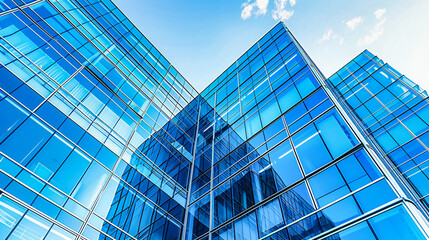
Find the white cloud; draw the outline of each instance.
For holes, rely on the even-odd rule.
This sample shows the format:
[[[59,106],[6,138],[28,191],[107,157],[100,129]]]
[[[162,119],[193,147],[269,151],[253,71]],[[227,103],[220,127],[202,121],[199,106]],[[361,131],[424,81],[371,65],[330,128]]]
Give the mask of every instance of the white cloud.
[[[338,34],[334,32],[332,28],[329,28],[323,35],[321,39],[319,39],[319,43],[323,43],[323,42],[332,40],[337,41],[338,41],[339,45],[342,45],[344,41],[344,37],[343,37]]]
[[[258,8],[259,9],[257,13],[258,15],[262,14],[266,14],[269,1],[270,0],[256,0],[256,5]]]
[[[244,20],[249,18],[253,15],[255,16],[262,15],[266,15],[267,11],[270,0],[248,0],[242,4],[241,18]],[[272,11],[272,16],[274,20],[278,20],[285,21],[291,18],[294,13],[293,10],[286,9],[287,4],[288,0],[274,0],[275,7]],[[297,0],[289,0],[290,7],[295,6]]]
[[[361,22],[362,24],[363,18],[361,16],[353,18],[346,22],[347,28],[351,29],[349,30],[354,30]]]
[[[332,29],[328,29],[324,34],[323,37],[318,41],[321,42],[330,40],[333,35],[334,34]]]
[[[386,18],[384,18],[378,22],[371,30],[370,33],[363,37],[364,38],[359,39],[359,45],[370,45],[373,43],[380,37],[384,34],[384,23],[386,22]]]
[[[361,45],[370,45],[373,43],[380,37],[384,34],[384,25],[386,21],[386,17],[383,17],[386,11],[386,9],[379,9],[374,12],[375,17],[379,20],[373,27],[370,31],[370,33],[365,36],[364,37],[359,39],[358,44]]]
[[[377,19],[381,19],[384,15],[386,11],[386,10],[384,7],[383,9],[379,9],[374,12],[374,16],[375,15]]]
[[[292,10],[286,10],[286,6],[287,0],[275,0],[274,3],[275,1],[276,8],[274,9],[272,13],[272,17],[276,20],[286,21],[287,20],[291,18],[294,13],[294,11]],[[296,1],[295,0],[291,0],[290,3],[291,6],[295,5]]]
[[[254,15],[258,16],[259,15],[265,15],[267,11],[269,0],[255,0],[254,2],[250,3],[250,0],[248,0],[248,1],[242,4],[242,7],[241,18],[244,20]]]
[[[245,5],[241,13],[241,18],[244,20],[250,17],[251,16],[251,12],[253,9],[253,5],[251,4],[249,5]]]

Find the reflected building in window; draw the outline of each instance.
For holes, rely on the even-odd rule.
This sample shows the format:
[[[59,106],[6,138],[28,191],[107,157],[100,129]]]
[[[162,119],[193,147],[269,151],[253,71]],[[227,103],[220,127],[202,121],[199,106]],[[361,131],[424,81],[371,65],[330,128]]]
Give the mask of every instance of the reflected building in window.
[[[427,136],[429,122],[427,93],[366,50],[328,79],[324,77],[284,24],[280,22],[253,45],[204,90],[199,94],[110,0],[47,0],[27,1],[7,0],[0,2],[0,239],[211,239],[215,240],[268,239],[428,239],[427,175]]]

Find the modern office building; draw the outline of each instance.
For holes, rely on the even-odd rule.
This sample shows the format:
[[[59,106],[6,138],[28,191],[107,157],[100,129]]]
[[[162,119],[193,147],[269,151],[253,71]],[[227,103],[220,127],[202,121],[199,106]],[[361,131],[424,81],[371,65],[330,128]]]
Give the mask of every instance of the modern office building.
[[[416,84],[377,57],[366,50],[329,78],[328,83],[343,103],[344,107],[364,134],[368,136],[374,148],[385,161],[393,175],[399,175],[398,180],[403,183],[405,188],[409,188],[413,196],[424,209],[429,209],[429,202],[427,197],[429,193],[428,164],[429,135],[428,131],[429,117],[428,94]]]
[[[427,93],[366,50],[327,80],[282,22],[276,25],[199,94],[161,54],[109,0],[6,0],[0,2],[0,239],[91,239],[201,239],[226,240],[257,239],[339,239],[429,239],[427,196],[429,192],[427,169],[429,117]]]

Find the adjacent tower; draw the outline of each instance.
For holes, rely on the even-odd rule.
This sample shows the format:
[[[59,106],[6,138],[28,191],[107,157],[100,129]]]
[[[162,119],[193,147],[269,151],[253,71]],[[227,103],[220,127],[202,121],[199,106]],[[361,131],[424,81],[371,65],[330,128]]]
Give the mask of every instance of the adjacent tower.
[[[392,174],[398,176],[399,181],[403,181],[403,186],[408,189],[416,203],[422,207],[425,215],[427,216],[429,187],[429,183],[426,171],[428,162],[428,129],[429,119],[428,94],[416,84],[370,52],[365,50],[336,73],[329,78],[329,85],[333,88],[342,104],[352,117],[365,135],[369,137],[371,145],[379,154]]]
[[[426,239],[427,221],[411,191],[404,187],[400,178],[392,173],[383,156],[373,147],[369,135],[361,129],[342,101],[286,27],[281,22],[265,35],[200,94],[207,106],[200,114],[197,147],[186,222],[186,239]]]

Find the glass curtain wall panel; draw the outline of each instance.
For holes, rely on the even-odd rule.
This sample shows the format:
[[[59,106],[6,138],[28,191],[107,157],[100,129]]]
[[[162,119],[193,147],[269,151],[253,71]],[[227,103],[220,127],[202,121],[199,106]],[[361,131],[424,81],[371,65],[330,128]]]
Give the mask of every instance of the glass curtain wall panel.
[[[92,0],[26,1],[10,0],[0,2],[0,239],[176,239],[180,237],[186,206],[190,169],[193,159],[198,108],[197,92],[119,10],[112,2]]]
[[[323,76],[282,22],[274,27],[217,78],[200,94],[203,102],[200,113],[193,172],[186,223],[186,230],[183,234],[184,239],[368,239],[401,239],[405,238],[426,239],[427,222],[418,214],[416,206],[410,203],[397,181],[383,165],[377,153],[368,146],[367,139],[339,103]],[[385,222],[390,222],[395,226],[396,234],[391,234],[392,226]]]

